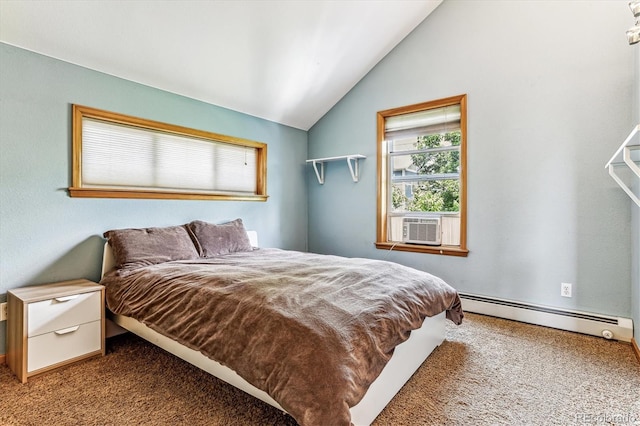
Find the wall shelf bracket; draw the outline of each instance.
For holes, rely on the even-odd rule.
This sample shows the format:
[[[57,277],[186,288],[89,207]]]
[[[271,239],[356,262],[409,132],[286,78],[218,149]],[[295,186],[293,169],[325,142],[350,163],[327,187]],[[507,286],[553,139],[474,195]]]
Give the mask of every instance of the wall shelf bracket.
[[[312,159],[306,160],[307,163],[311,163],[314,169],[319,184],[324,184],[325,163],[335,161],[346,160],[348,166],[353,180],[354,182],[358,182],[359,178],[359,160],[367,157],[359,154],[353,154],[355,155],[350,155],[331,157]]]
[[[625,165],[640,179],[640,168],[638,165],[640,162],[640,124],[637,124],[612,157],[607,163],[605,168],[607,168],[610,175],[635,203],[640,207],[640,199],[628,185],[627,186],[616,172],[615,168],[620,166]]]

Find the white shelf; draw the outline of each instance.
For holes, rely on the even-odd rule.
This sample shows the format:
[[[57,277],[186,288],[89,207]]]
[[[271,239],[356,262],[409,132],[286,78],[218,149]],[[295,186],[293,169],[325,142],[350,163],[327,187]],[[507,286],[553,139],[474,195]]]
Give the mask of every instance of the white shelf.
[[[348,155],[332,157],[319,158],[306,160],[306,163],[310,163],[312,164],[318,180],[319,184],[324,184],[324,177],[325,163],[335,161],[346,160],[348,166],[353,180],[354,182],[358,182],[359,178],[359,160],[367,157],[360,154],[354,154],[352,155]],[[318,170],[318,163],[320,167]]]
[[[638,164],[640,163],[640,123],[633,128],[629,135],[617,150],[605,166],[610,175],[635,203],[640,207],[640,200],[626,184],[622,180],[616,172],[615,168],[625,165],[640,179],[640,168]]]

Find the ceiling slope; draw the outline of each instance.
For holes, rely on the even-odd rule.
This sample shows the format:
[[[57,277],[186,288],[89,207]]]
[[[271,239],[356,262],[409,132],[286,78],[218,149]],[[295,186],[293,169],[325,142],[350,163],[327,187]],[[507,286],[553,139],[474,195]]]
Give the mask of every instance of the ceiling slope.
[[[390,51],[434,10],[443,0],[347,1],[197,1],[189,0],[87,1],[83,0],[29,1],[0,0],[0,41],[98,71],[304,130],[308,130]]]

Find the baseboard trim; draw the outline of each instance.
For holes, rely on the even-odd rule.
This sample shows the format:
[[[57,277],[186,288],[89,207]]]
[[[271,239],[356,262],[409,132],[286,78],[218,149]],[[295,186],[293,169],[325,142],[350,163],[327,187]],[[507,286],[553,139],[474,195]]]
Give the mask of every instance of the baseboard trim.
[[[477,295],[460,293],[463,310],[471,312],[543,326],[618,340],[626,342],[630,342],[633,335],[633,321],[629,318],[612,317],[608,316],[526,303]]]
[[[0,357],[0,364],[6,364],[6,354],[1,354]]]
[[[632,346],[634,350],[636,356],[639,362],[640,362],[640,347],[639,347],[637,342],[634,337],[633,339],[632,337],[631,342]]]

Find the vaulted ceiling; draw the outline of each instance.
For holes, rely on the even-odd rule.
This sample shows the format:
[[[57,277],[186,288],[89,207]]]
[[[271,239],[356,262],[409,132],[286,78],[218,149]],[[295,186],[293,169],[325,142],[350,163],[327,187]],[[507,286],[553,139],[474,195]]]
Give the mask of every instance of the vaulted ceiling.
[[[134,1],[72,0],[26,1],[0,0],[0,41],[95,70],[307,131],[389,52],[439,5],[442,0],[301,0],[297,1],[255,0],[224,1],[220,0],[138,0]]]

